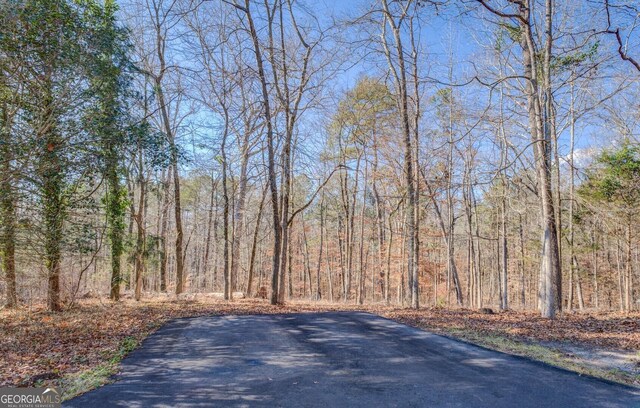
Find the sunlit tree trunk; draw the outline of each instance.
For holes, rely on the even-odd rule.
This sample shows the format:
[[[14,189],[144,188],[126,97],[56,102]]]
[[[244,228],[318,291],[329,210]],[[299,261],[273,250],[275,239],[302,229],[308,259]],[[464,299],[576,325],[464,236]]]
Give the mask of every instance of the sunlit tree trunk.
[[[537,52],[533,38],[529,1],[521,9],[523,36],[523,57],[524,61],[530,128],[533,145],[543,228],[539,297],[539,306],[543,317],[554,318],[557,311],[561,309],[561,269],[557,236],[556,216],[554,208],[551,186],[551,153],[550,149],[551,137],[551,89],[550,76],[552,37],[552,0],[547,0],[545,15],[545,36],[546,40],[542,66],[534,60]],[[542,88],[539,88],[539,71],[543,76]]]

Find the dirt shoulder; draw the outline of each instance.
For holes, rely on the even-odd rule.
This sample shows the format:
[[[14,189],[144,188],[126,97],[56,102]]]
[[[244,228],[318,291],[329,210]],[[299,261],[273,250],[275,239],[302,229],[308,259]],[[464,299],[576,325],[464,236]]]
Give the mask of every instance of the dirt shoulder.
[[[426,309],[417,311],[380,306],[356,307],[352,305],[296,302],[283,306],[271,306],[260,300],[237,300],[230,303],[204,296],[197,296],[193,300],[179,300],[163,298],[135,302],[130,300],[114,303],[92,299],[83,301],[73,308],[60,313],[51,313],[39,307],[14,311],[0,310],[0,386],[54,385],[63,389],[64,396],[68,398],[106,383],[117,370],[120,360],[146,337],[167,321],[174,318],[210,315],[245,314],[267,314],[345,310],[360,310],[375,313],[410,325],[468,341],[490,348],[535,359],[576,371],[633,385],[640,385],[640,353],[640,313],[625,315],[612,313],[566,315],[554,321],[547,321],[533,313],[513,312],[494,314],[484,314],[469,310]]]

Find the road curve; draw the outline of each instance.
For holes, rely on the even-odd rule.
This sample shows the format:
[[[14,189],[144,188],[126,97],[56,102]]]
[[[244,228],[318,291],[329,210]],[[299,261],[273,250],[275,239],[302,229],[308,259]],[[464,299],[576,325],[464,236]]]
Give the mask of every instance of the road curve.
[[[157,331],[122,362],[122,369],[115,382],[66,402],[64,407],[208,407],[231,406],[307,407],[572,407],[640,407],[640,390],[594,379],[524,359],[488,350],[406,326],[372,314],[356,312],[331,312],[298,314],[203,317],[174,320]]]

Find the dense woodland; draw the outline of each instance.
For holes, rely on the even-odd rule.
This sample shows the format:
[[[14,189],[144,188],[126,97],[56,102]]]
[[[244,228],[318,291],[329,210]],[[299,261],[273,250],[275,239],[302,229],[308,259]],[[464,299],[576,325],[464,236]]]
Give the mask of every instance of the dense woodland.
[[[0,0],[0,249],[3,303],[9,308],[46,301],[50,310],[61,310],[88,296],[144,298],[161,294],[222,292],[226,300],[238,295],[267,298],[274,304],[292,299],[337,302],[504,309],[538,309],[545,318],[576,309],[634,310],[640,297],[640,109],[640,3],[619,0],[383,0],[319,2],[302,0]]]

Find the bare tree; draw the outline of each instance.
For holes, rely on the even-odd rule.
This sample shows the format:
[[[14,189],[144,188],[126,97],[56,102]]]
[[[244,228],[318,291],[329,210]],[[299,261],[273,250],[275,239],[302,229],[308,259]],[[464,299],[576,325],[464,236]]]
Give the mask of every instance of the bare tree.
[[[408,268],[410,280],[411,298],[411,306],[415,309],[419,308],[419,289],[417,256],[419,249],[418,231],[415,214],[417,210],[418,198],[416,193],[412,139],[409,115],[409,101],[407,73],[408,69],[405,62],[405,52],[401,32],[412,2],[400,5],[396,13],[392,13],[387,0],[382,0],[383,13],[382,30],[382,41],[390,70],[395,82],[404,139],[404,168],[407,197],[406,209],[408,244]],[[387,24],[392,34],[394,50],[393,57],[389,48],[387,33]]]

